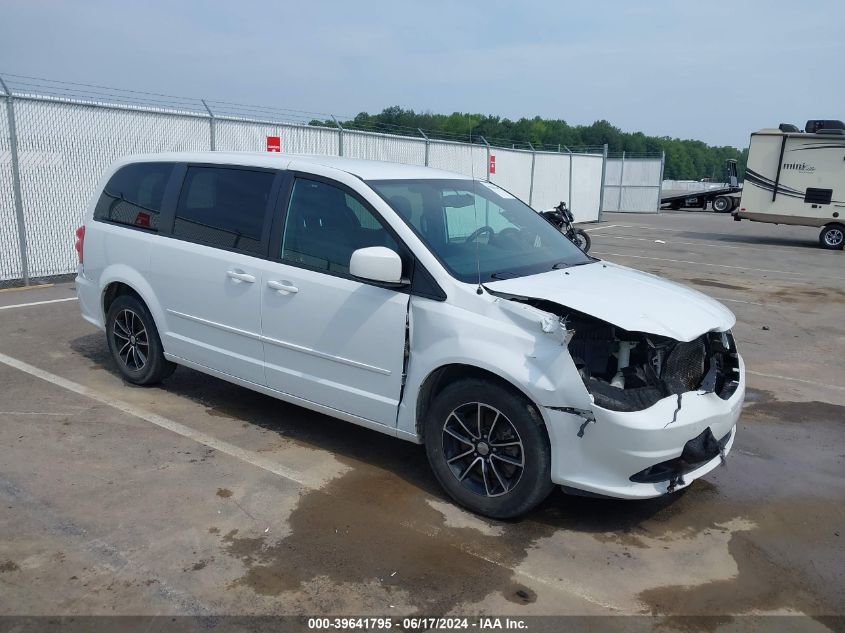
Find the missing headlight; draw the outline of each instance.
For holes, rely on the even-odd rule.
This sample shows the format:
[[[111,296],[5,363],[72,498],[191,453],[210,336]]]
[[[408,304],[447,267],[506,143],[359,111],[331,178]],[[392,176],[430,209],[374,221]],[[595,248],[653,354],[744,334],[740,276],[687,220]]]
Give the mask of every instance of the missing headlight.
[[[598,406],[619,411],[638,411],[649,407],[665,397],[692,391],[714,392],[724,399],[729,398],[736,390],[738,383],[738,358],[731,333],[709,333],[689,342],[679,342],[669,338],[625,330],[581,316],[567,323],[575,332],[569,348],[583,380]]]
[[[568,348],[581,377],[597,405],[610,410],[630,412],[646,409],[665,397],[693,391],[714,392],[724,399],[728,399],[737,390],[739,374],[739,362],[733,337],[729,331],[707,333],[690,342],[682,342],[663,336],[628,331],[586,314],[578,312],[548,301],[511,297],[511,300],[529,304],[560,317],[569,331],[573,333]]]

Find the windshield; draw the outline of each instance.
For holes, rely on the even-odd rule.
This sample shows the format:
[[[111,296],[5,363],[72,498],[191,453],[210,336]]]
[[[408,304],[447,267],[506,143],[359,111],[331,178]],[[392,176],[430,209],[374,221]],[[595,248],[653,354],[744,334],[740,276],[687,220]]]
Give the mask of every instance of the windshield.
[[[559,231],[532,209],[506,191],[490,183],[474,180],[424,179],[411,180],[367,181],[369,185],[405,220],[452,275],[462,281],[471,283],[523,276],[596,261],[583,253]]]

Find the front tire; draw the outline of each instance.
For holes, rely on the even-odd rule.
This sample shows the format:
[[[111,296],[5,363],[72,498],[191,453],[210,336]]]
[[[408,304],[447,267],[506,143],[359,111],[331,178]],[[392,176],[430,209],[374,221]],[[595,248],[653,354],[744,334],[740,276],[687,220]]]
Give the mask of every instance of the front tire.
[[[109,349],[123,378],[129,382],[138,385],[152,385],[160,382],[174,372],[176,365],[165,359],[162,344],[153,319],[146,305],[135,296],[123,295],[116,298],[109,308],[106,320],[106,332]]]
[[[823,248],[833,250],[841,250],[845,244],[845,225],[833,223],[826,226],[822,229],[819,238],[820,246]]]
[[[551,450],[544,424],[536,410],[525,398],[495,383],[477,379],[467,379],[449,385],[435,398],[425,421],[425,445],[429,462],[439,483],[456,502],[474,512],[496,519],[507,519],[523,515],[544,500],[554,487],[551,478]]]
[[[589,236],[584,230],[580,229],[574,229],[573,241],[576,246],[586,254],[589,250],[591,245],[591,241]]]

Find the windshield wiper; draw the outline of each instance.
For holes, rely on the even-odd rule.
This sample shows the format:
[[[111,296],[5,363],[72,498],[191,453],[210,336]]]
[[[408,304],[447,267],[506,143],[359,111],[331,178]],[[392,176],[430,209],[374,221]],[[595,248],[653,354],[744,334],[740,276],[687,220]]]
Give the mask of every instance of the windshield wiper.
[[[503,271],[501,272],[492,273],[490,276],[491,279],[502,280],[516,277],[517,276],[515,273],[507,271]]]
[[[592,263],[596,261],[593,257],[587,260],[589,261],[576,262],[576,263],[563,262],[563,261],[555,263],[552,267],[552,270],[555,270],[584,265]]]

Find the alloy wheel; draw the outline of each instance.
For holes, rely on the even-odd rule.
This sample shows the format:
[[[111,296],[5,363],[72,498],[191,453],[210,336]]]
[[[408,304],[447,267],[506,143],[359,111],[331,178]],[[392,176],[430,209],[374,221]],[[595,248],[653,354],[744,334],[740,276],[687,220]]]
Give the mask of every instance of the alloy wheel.
[[[833,247],[841,245],[845,236],[844,232],[838,228],[834,228],[827,231],[824,237],[826,244]]]
[[[147,363],[149,355],[149,341],[146,329],[139,315],[128,309],[123,309],[117,315],[114,321],[112,332],[114,347],[119,358],[130,371],[141,371]]]
[[[484,403],[474,402],[464,404],[452,411],[444,422],[442,435],[443,455],[450,470],[463,487],[478,495],[494,497],[508,493],[517,485],[525,469],[525,453],[523,443],[515,427],[501,411]]]

